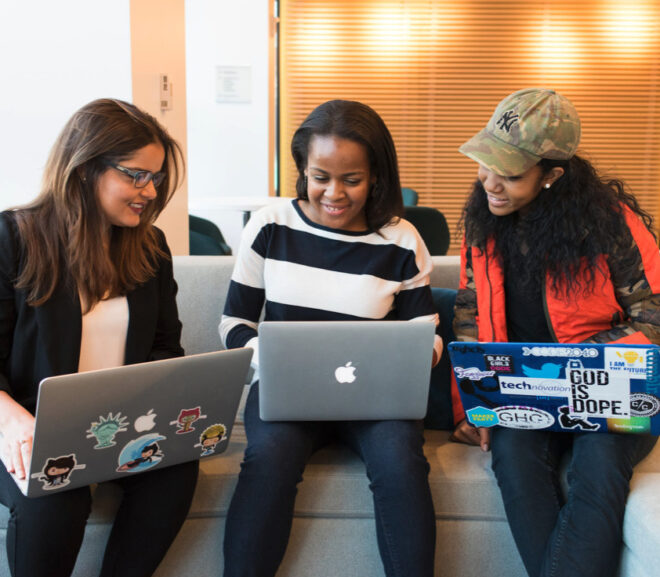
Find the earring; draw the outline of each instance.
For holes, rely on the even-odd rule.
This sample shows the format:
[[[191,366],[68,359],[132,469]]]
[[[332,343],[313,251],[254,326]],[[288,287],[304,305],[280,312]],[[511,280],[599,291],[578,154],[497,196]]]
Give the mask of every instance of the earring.
[[[545,189],[550,189],[551,185],[550,183],[546,183],[544,186]]]

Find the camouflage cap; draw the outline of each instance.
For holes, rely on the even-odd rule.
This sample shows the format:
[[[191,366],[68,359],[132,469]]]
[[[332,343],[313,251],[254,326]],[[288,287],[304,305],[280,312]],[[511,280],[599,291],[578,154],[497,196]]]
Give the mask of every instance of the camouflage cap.
[[[581,129],[579,116],[571,102],[553,90],[533,88],[518,91],[508,96],[500,102],[486,127],[460,147],[459,151],[496,173],[505,176],[516,176],[522,174],[543,159],[569,159],[574,155],[580,140]]]

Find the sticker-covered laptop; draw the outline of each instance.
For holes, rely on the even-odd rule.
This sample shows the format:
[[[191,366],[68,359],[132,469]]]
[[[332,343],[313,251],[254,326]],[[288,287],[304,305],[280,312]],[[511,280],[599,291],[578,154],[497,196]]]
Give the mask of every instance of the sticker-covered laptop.
[[[451,342],[448,347],[456,379],[468,422],[476,426],[485,427],[497,426],[520,429],[578,432],[607,432],[660,434],[660,347],[653,345],[519,343]]]
[[[259,329],[259,387],[260,417],[265,420],[348,420],[421,419],[426,415],[435,330],[432,322],[388,321],[308,321],[274,322],[261,322]]]
[[[247,348],[187,356],[94,371],[49,377],[40,382],[30,471],[24,480],[15,479],[22,492],[29,497],[45,496],[60,491],[222,453],[227,447],[249,367],[252,351]]]

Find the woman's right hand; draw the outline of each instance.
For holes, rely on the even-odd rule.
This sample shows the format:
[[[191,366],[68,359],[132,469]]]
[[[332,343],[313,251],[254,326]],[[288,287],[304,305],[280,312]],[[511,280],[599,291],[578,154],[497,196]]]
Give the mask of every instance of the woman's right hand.
[[[8,472],[13,474],[19,479],[24,479],[28,471],[32,453],[32,446],[35,420],[33,415],[9,396],[6,392],[0,392],[0,458]]]
[[[466,419],[462,419],[456,426],[454,431],[450,437],[451,441],[464,443],[472,445],[476,445],[481,447],[482,451],[487,452],[490,446],[490,432],[488,428],[476,427],[468,423]]]

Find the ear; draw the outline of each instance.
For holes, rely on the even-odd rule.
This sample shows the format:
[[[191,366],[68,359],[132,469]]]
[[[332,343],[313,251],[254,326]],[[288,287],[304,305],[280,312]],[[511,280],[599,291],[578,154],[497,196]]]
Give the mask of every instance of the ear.
[[[565,170],[561,167],[554,167],[543,177],[542,182],[542,186],[548,188],[554,184],[560,177],[564,175]]]

